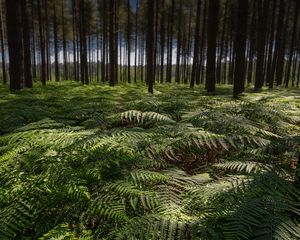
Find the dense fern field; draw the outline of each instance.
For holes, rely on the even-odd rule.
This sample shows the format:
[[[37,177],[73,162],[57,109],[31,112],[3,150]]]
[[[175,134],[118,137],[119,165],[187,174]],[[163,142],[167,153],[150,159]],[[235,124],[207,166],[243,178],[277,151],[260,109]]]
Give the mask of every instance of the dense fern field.
[[[131,239],[142,240],[171,239],[300,239],[300,191],[297,167],[300,138],[300,89],[264,91],[259,93],[249,93],[237,100],[232,99],[229,88],[222,86],[215,96],[207,96],[198,89],[191,90],[186,86],[158,85],[154,94],[150,95],[139,85],[121,85],[114,88],[96,85],[82,86],[75,82],[51,83],[47,87],[21,91],[17,94],[10,94],[2,86],[0,93],[0,239]]]

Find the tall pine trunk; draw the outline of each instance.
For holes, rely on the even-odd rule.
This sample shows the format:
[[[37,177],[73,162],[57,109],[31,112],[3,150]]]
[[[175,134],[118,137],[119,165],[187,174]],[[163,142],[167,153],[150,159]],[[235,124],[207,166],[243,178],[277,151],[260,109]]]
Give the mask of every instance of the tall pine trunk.
[[[238,95],[244,92],[244,88],[246,73],[246,60],[245,55],[246,49],[247,31],[248,9],[248,0],[239,0],[238,3],[238,10],[237,27],[236,31],[235,48],[236,55],[235,62],[234,83],[233,92],[233,97],[238,97]]]
[[[46,57],[45,50],[46,52],[45,45],[44,28],[44,24],[42,16],[42,13],[41,0],[38,0],[38,9],[39,27],[40,47],[41,66],[41,79],[42,85],[46,85]]]
[[[257,57],[256,70],[255,85],[255,89],[261,89],[265,81],[264,76],[265,55],[266,40],[267,24],[268,14],[269,10],[269,6],[270,0],[258,0],[258,8],[259,22],[258,26],[257,47]]]
[[[22,36],[22,32],[21,5],[21,0],[16,0],[12,1],[10,0],[6,0],[6,13],[7,31],[7,35],[9,55],[9,66],[10,86],[10,90],[18,90],[22,88],[23,74],[24,69]]]
[[[148,91],[149,93],[153,94],[153,90],[154,74],[154,1],[152,0],[148,0],[147,3],[147,10],[148,14],[147,19],[148,17],[147,30],[147,73]]]
[[[28,13],[28,9],[27,2],[26,0],[22,0],[22,16],[23,38],[24,62],[24,86],[28,88],[32,88],[33,84],[32,81],[31,62],[31,56],[30,37],[30,31]]]
[[[117,59],[115,59],[116,55],[116,21],[115,23],[116,17],[116,11],[115,13],[116,7],[115,8],[116,2],[116,0],[110,0],[109,3],[109,48],[109,58],[110,64],[109,62],[110,68],[110,83],[109,81],[110,86],[114,86],[115,85],[116,71],[116,67],[115,69]]]
[[[4,38],[3,24],[2,13],[2,9],[0,9],[0,35],[1,47],[1,51],[2,67],[2,76],[3,84],[6,84],[7,82],[6,65],[6,56],[5,58],[6,51],[5,53]]]
[[[206,81],[207,91],[212,94],[215,90],[216,76],[216,46],[217,40],[218,26],[219,4],[219,0],[209,0],[208,21],[207,43],[207,56],[206,77]]]

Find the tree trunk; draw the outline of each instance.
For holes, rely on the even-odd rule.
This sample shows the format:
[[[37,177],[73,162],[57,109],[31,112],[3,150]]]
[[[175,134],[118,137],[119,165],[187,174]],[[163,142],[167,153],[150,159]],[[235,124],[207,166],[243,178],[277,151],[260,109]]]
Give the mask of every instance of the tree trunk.
[[[201,4],[201,0],[198,0],[197,2],[197,6],[196,23],[194,41],[194,48],[193,61],[191,77],[190,87],[193,88],[195,83],[196,73],[198,65],[199,50],[200,38],[200,22]]]
[[[244,92],[244,86],[246,74],[246,64],[245,53],[246,49],[247,31],[248,9],[248,0],[239,0],[238,3],[238,12],[237,25],[236,34],[235,45],[236,51],[235,49],[236,54],[235,63],[234,84],[233,93],[233,97],[238,97],[238,95]]]
[[[135,56],[134,73],[134,81],[137,82],[137,64],[138,48],[138,11],[139,5],[138,1],[136,1],[136,5],[135,22]]]
[[[160,30],[160,83],[163,83],[164,75],[164,64],[165,46],[165,0],[162,0],[161,3],[161,13]]]
[[[116,29],[115,17],[116,13],[115,10],[116,0],[110,0],[109,3],[109,18],[110,22],[109,33],[109,50],[110,70],[110,86],[114,86],[115,84],[116,70],[115,72],[116,61],[115,56],[116,58],[116,52],[115,54],[116,48],[116,33],[115,35]]]
[[[22,88],[23,74],[24,69],[22,36],[21,4],[21,0],[16,0],[12,1],[10,0],[6,0],[6,11],[7,31],[7,35],[9,55],[9,64],[10,86],[10,90],[18,90]]]
[[[56,9],[56,3],[54,2],[53,8],[54,6],[53,13],[54,13],[53,18],[53,27],[54,45],[54,56],[55,74],[55,80],[58,81],[60,80],[59,66],[58,53],[58,28],[57,24]]]
[[[65,20],[65,15],[64,2],[62,2],[62,28],[63,44],[63,57],[64,73],[64,79],[67,80],[69,79],[68,67],[67,50],[67,41],[66,37]]]
[[[41,79],[42,85],[46,85],[46,67],[45,50],[45,46],[44,31],[42,15],[41,0],[38,0],[38,9],[39,27],[40,43],[40,47],[41,65]]]
[[[24,86],[28,88],[32,88],[33,84],[32,81],[31,62],[31,57],[30,38],[30,31],[28,15],[28,8],[26,0],[22,0],[22,19],[23,35],[23,39],[24,59]]]
[[[256,74],[255,85],[255,89],[261,89],[264,83],[264,74],[265,54],[266,39],[267,25],[267,21],[268,17],[269,7],[270,0],[258,0],[258,6],[259,22],[258,26],[257,47],[257,57]]]
[[[6,84],[7,82],[6,65],[6,56],[5,58],[6,51],[5,53],[4,38],[3,24],[2,15],[2,8],[0,11],[0,33],[1,47],[1,51],[2,67],[2,76],[3,84]]]
[[[298,23],[298,22],[300,7],[300,1],[298,0],[296,2],[294,17],[293,25],[292,36],[289,53],[288,63],[287,66],[287,70],[285,78],[285,87],[288,87],[289,83],[291,68],[293,56],[295,44],[295,41],[297,36],[297,32],[299,32],[299,28],[297,31]]]
[[[128,64],[127,71],[127,77],[128,83],[131,83],[131,55],[130,57],[131,51],[131,20],[130,22],[131,11],[130,0],[127,0],[127,22],[128,26],[127,33],[127,44],[128,48],[127,63]]]
[[[219,4],[219,0],[210,0],[209,2],[208,23],[207,42],[208,40],[207,51],[207,62],[206,81],[207,91],[212,94],[215,90],[216,76],[216,45],[217,41],[218,25]]]
[[[285,2],[284,0],[280,0],[279,10],[277,28],[276,35],[275,46],[274,55],[271,67],[269,83],[269,89],[272,89],[273,87],[274,81],[274,77],[276,69],[278,62],[279,52],[283,36],[282,34],[283,28],[284,17],[285,9]]]
[[[154,24],[154,2],[155,1],[151,0],[146,1],[148,2],[148,15],[147,20],[148,18],[147,29],[147,73],[148,91],[149,93],[153,94],[154,71]]]
[[[76,4],[75,0],[72,0],[72,25],[73,43],[73,69],[74,67],[73,72],[74,80],[76,81],[78,80],[77,71],[77,58],[76,41]]]
[[[169,27],[168,42],[169,40],[168,47],[169,47],[168,52],[167,68],[166,81],[169,83],[171,83],[172,79],[172,60],[173,42],[173,30],[174,16],[175,0],[172,0],[172,4],[170,16],[169,23]]]
[[[80,13],[80,53],[81,65],[80,63],[81,69],[81,82],[84,84],[88,84],[89,82],[89,78],[87,56],[87,38],[86,40],[87,34],[87,29],[85,15],[85,4],[84,0],[80,0],[80,7],[79,5]]]
[[[268,58],[266,66],[267,70],[266,71],[266,80],[269,85],[270,83],[271,67],[273,56],[274,41],[274,37],[275,21],[276,9],[277,5],[275,0],[273,3],[272,15],[271,20],[271,26],[269,40]]]
[[[179,9],[178,26],[177,44],[176,64],[176,72],[175,79],[176,83],[180,83],[180,63],[182,52],[181,54],[182,46],[182,11],[182,0],[180,0]]]

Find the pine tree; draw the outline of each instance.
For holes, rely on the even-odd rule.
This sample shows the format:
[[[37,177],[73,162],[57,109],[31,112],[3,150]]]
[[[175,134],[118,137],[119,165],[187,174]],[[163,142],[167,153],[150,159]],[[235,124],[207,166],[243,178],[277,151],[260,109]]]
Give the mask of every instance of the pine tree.
[[[21,18],[22,0],[16,0],[12,1],[10,0],[6,0],[6,13],[7,31],[7,35],[9,55],[9,66],[10,86],[10,90],[18,90],[22,88],[23,77],[24,69],[23,46],[22,37],[22,20]]]

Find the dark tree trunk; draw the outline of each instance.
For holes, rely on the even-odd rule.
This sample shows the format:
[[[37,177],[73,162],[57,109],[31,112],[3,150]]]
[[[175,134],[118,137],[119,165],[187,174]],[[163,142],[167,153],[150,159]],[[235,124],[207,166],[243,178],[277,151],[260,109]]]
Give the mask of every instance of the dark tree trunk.
[[[283,33],[283,38],[280,46],[279,51],[277,63],[276,72],[276,79],[275,79],[277,86],[281,85],[283,80],[283,73],[285,62],[285,57],[286,43],[287,37],[286,39],[287,31],[288,27],[289,15],[290,10],[291,2],[287,2],[288,6],[284,23],[283,30],[282,35]]]
[[[1,47],[1,51],[2,67],[2,76],[3,84],[6,84],[7,82],[6,65],[5,49],[4,42],[4,36],[3,25],[2,12],[2,8],[0,11],[0,33]]]
[[[73,72],[74,80],[76,81],[78,80],[77,71],[77,58],[76,41],[76,1],[74,0],[72,0],[72,24],[73,42],[73,69],[74,67]]]
[[[255,89],[261,89],[264,83],[264,74],[265,54],[266,39],[267,25],[267,21],[268,17],[269,7],[270,0],[258,0],[258,6],[259,22],[258,26],[257,47],[257,57],[256,74],[255,85]]]
[[[60,80],[59,66],[58,53],[58,28],[57,23],[56,10],[56,6],[55,1],[53,6],[54,8],[53,14],[54,12],[53,19],[53,27],[54,45],[54,56],[55,74],[55,80],[58,81]]]
[[[175,79],[176,83],[180,83],[180,63],[182,52],[181,53],[182,47],[182,24],[181,26],[182,18],[182,0],[180,0],[179,9],[178,25],[177,46],[176,63],[176,72]]]
[[[50,51],[50,35],[49,26],[48,9],[48,1],[46,0],[44,0],[45,16],[45,43],[46,61],[46,79],[49,80],[51,79],[51,68]]]
[[[221,77],[222,71],[222,60],[224,49],[224,45],[226,29],[226,22],[228,7],[228,0],[226,0],[225,4],[223,24],[222,29],[222,33],[220,43],[220,53],[219,60],[217,66],[217,82],[220,83],[221,83],[222,75]],[[227,57],[225,54],[225,58]]]
[[[233,93],[233,97],[239,97],[237,96],[243,92],[244,92],[244,86],[246,74],[246,62],[245,55],[246,49],[247,31],[248,9],[248,0],[239,0],[238,3],[238,10],[237,27],[236,31],[235,48],[236,55],[235,62],[234,84]]]
[[[24,86],[28,88],[32,88],[33,84],[32,81],[31,62],[31,57],[30,38],[30,31],[28,15],[28,8],[26,0],[22,0],[22,19],[23,35],[23,39],[24,59]]]
[[[116,21],[115,23],[116,17],[115,18],[116,13],[115,10],[116,0],[110,0],[109,3],[109,21],[110,19],[109,28],[109,50],[110,70],[110,86],[114,86],[115,84],[116,73],[115,69],[116,63],[117,60],[115,59],[116,55]]]
[[[203,85],[204,79],[204,69],[203,64],[205,56],[206,37],[207,28],[206,30],[207,24],[207,1],[204,1],[203,14],[202,32],[202,34],[200,46],[200,58],[199,65],[196,78],[196,82],[197,82],[199,78],[199,83],[200,81]]]
[[[102,82],[106,81],[107,79],[106,62],[107,53],[106,48],[107,48],[106,44],[107,42],[107,13],[106,15],[107,4],[106,0],[103,0],[103,4],[102,21],[102,52],[101,75]]]
[[[274,37],[275,21],[276,9],[277,5],[275,0],[273,3],[272,15],[271,20],[271,26],[269,40],[268,58],[266,66],[266,80],[269,85],[270,83],[271,65],[272,63],[273,55],[274,41]]]
[[[196,75],[197,67],[199,67],[198,64],[199,51],[200,33],[200,22],[201,4],[201,0],[198,0],[197,2],[197,6],[196,23],[194,41],[194,47],[193,62],[192,69],[190,86],[191,88],[194,87]]]
[[[135,22],[135,56],[134,73],[134,81],[137,82],[137,64],[138,48],[138,11],[139,5],[138,1],[136,1],[136,5]]]
[[[44,27],[42,15],[41,0],[38,0],[38,9],[39,27],[40,45],[41,64],[41,79],[42,85],[46,85],[46,65],[45,46],[44,31]]]
[[[23,74],[24,69],[22,37],[22,32],[21,7],[21,0],[16,0],[12,1],[10,0],[6,0],[6,13],[7,31],[7,35],[9,55],[9,64],[10,86],[10,90],[18,90],[22,88]]]
[[[269,82],[269,88],[272,89],[273,87],[274,81],[274,77],[276,69],[278,62],[279,52],[283,36],[282,34],[283,28],[284,19],[285,7],[285,2],[284,0],[280,0],[279,10],[277,28],[276,35],[275,46],[274,55],[271,67]]]
[[[64,73],[64,79],[67,80],[69,79],[68,67],[67,50],[67,41],[66,37],[65,20],[65,14],[64,1],[62,4],[62,28],[63,44],[63,57]]]
[[[131,49],[131,23],[130,19],[131,15],[131,11],[130,0],[127,0],[127,22],[128,26],[127,33],[127,44],[128,48],[127,63],[128,64],[127,71],[127,79],[128,83],[131,83],[131,55],[130,57]]]
[[[285,87],[288,87],[290,78],[291,68],[293,56],[295,45],[295,41],[297,36],[297,32],[299,32],[298,26],[298,22],[300,7],[300,1],[298,0],[296,2],[294,17],[293,24],[292,37],[290,45],[288,61],[287,66],[287,70],[285,78]]]
[[[172,79],[172,60],[173,42],[173,29],[175,5],[175,0],[172,0],[172,4],[170,16],[169,23],[169,27],[168,42],[169,40],[168,47],[169,47],[168,52],[167,68],[166,81],[169,83],[171,83]]]
[[[147,4],[148,9],[148,13],[147,20],[148,18],[147,29],[147,73],[148,91],[149,93],[153,94],[154,71],[154,20],[154,1],[152,0],[148,0],[148,6]]]
[[[31,25],[32,35],[32,52],[33,62],[33,66],[32,71],[34,81],[35,80],[37,76],[36,69],[37,69],[36,64],[36,47],[35,28],[34,13],[35,15],[34,8],[34,2],[35,1],[31,0],[31,12],[32,18],[31,16],[31,21],[32,27]]]
[[[164,64],[165,46],[165,0],[162,0],[161,3],[161,13],[160,30],[160,82],[163,83],[164,75]]]
[[[219,4],[219,0],[209,0],[208,22],[207,43],[207,62],[206,81],[207,91],[212,94],[215,90],[216,76],[216,46],[217,40],[218,26]]]
[[[247,80],[248,84],[252,83],[253,69],[253,62],[255,50],[256,41],[255,40],[256,21],[256,13],[255,8],[256,10],[256,5],[257,1],[255,0],[253,1],[252,14],[252,15],[250,31],[250,45],[249,54],[248,71]]]
[[[80,12],[80,53],[81,65],[80,63],[81,69],[81,82],[84,84],[88,84],[89,82],[89,73],[88,69],[87,52],[87,38],[86,40],[87,34],[87,26],[85,16],[85,4],[84,0],[80,0],[79,10]]]

